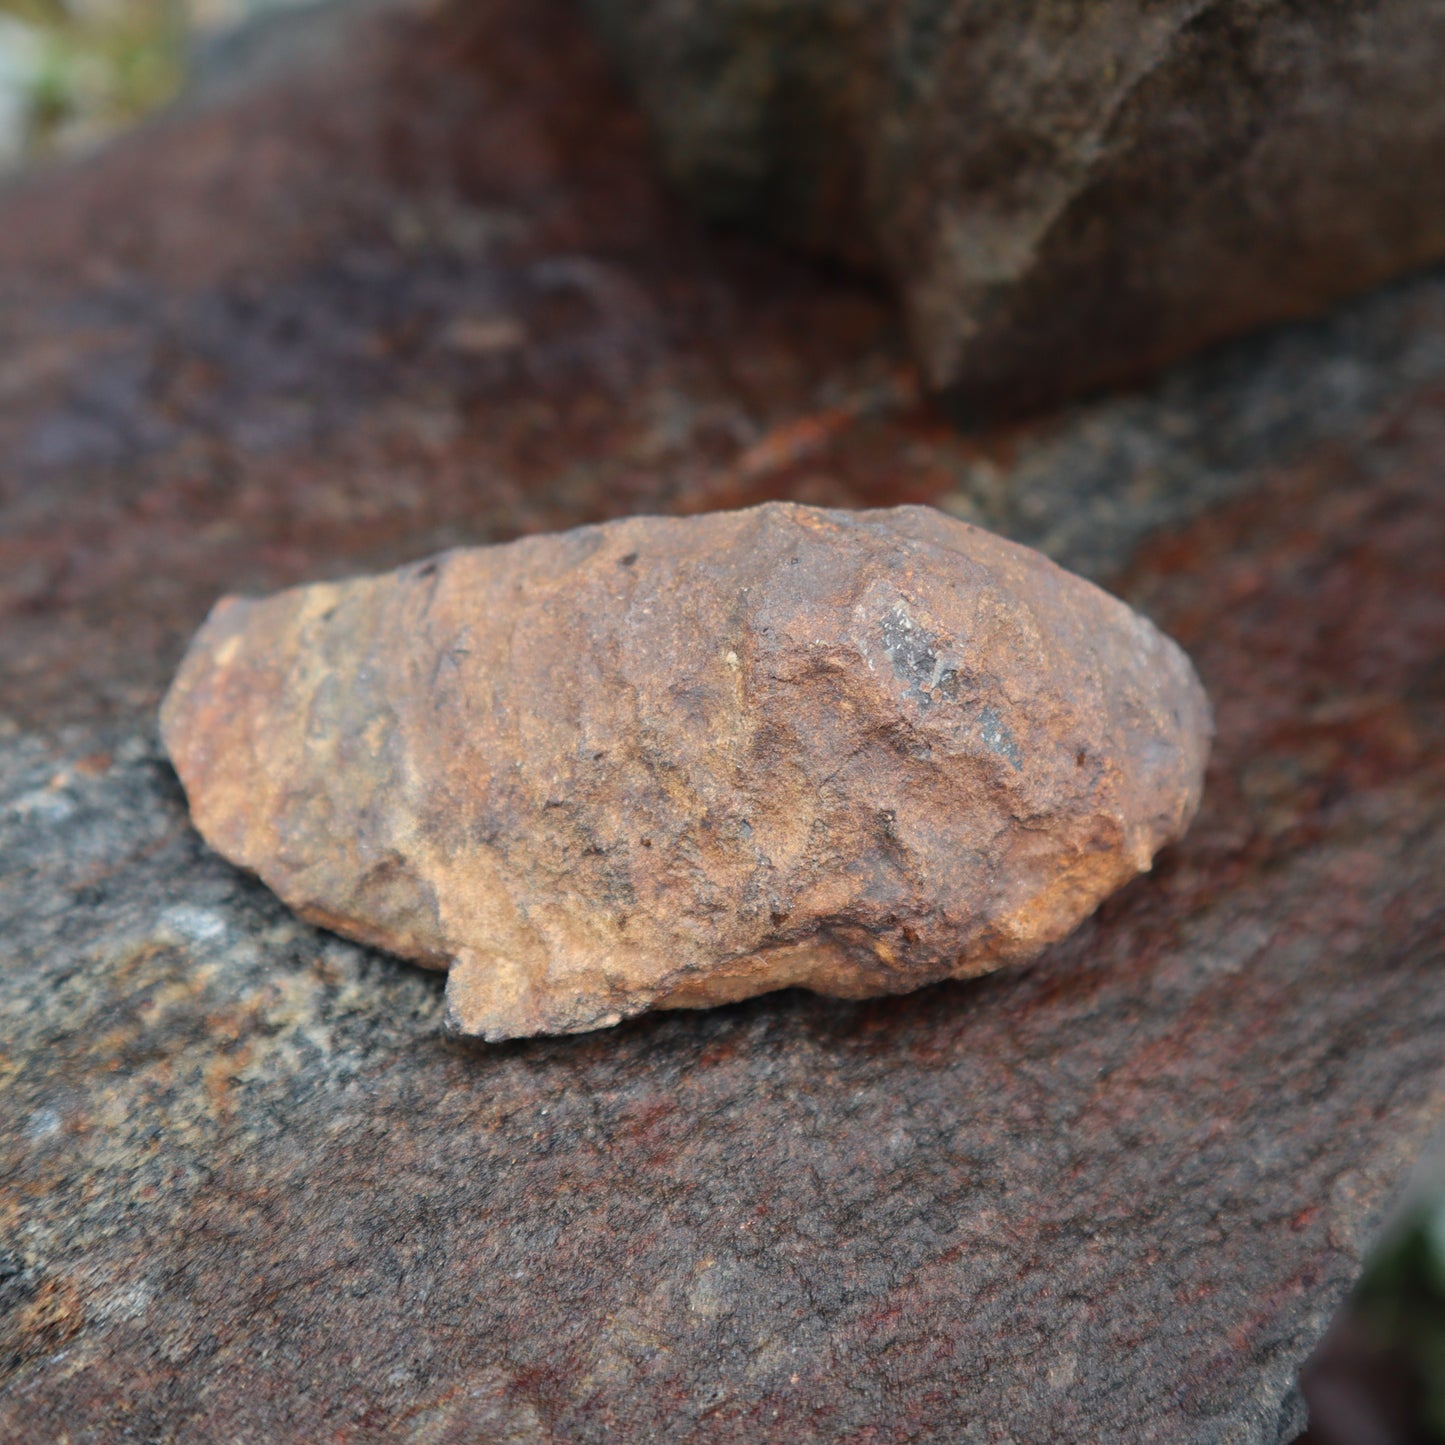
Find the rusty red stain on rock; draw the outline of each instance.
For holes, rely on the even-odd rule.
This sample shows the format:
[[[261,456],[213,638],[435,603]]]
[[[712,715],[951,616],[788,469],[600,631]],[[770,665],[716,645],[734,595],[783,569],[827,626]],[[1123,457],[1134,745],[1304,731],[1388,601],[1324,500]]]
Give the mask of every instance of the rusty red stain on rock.
[[[303,917],[449,972],[452,1027],[491,1039],[603,1027],[647,1008],[712,1005],[795,984],[846,998],[892,993],[1030,958],[1064,935],[1186,828],[1198,805],[1210,729],[1208,704],[1186,656],[1142,616],[1036,553],[923,507],[852,513],[778,504],[693,518],[635,518],[490,548],[457,550],[386,575],[294,589],[263,600],[223,599],[196,638],[163,708],[163,731],[201,833],[226,857],[256,872]]]

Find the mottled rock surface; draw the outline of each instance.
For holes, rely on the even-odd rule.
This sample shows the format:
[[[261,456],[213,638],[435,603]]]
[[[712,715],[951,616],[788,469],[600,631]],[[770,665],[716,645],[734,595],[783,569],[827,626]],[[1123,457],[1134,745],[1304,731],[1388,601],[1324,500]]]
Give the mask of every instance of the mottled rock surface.
[[[641,130],[567,6],[498,0],[400,25],[295,84],[148,130],[97,163],[36,180],[0,206],[0,949],[0,1440],[472,1445],[476,1441],[1118,1441],[1194,1445],[1291,1440],[1301,1424],[1296,1374],[1357,1274],[1386,1204],[1445,1113],[1445,673],[1445,278],[1428,276],[1310,326],[1238,346],[1129,395],[1023,429],[963,437],[909,399],[885,308],[870,293],[699,228],[658,192]],[[443,1042],[441,978],[300,923],[270,892],[203,846],[153,730],[160,697],[216,596],[386,569],[432,552],[643,511],[709,511],[773,498],[852,506],[932,500],[1101,578],[1187,648],[1215,704],[1218,732],[1200,814],[1182,842],[1034,966],[866,1003],[788,992],[707,1011],[648,1014],[607,1033],[475,1047]]]
[[[650,1007],[704,1007],[795,984],[850,999],[886,994],[1027,959],[1061,938],[1183,831],[1197,808],[1209,738],[1208,705],[1186,656],[1141,615],[1036,553],[925,507],[850,513],[778,503],[687,519],[636,518],[486,549],[460,549],[380,577],[295,589],[263,600],[223,599],[193,643],[161,711],[163,735],[203,836],[226,857],[254,871],[307,919],[448,971],[449,1017],[457,1031],[493,1039],[603,1027]]]
[[[1123,379],[1259,323],[1307,314],[1352,291],[1445,255],[1445,7],[1405,0],[1302,6],[1289,0],[1159,0],[1051,5],[1000,0],[912,0],[884,6],[825,0],[589,0],[651,119],[666,166],[703,208],[886,272],[904,299],[925,373],[983,416]]]

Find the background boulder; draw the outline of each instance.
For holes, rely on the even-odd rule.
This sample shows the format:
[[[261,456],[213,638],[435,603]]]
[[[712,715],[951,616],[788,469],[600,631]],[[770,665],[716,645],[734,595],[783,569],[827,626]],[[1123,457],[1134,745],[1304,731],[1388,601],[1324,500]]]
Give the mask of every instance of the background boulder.
[[[705,213],[777,233],[839,260],[883,272],[900,292],[925,378],[969,409],[1018,409],[1137,376],[1163,362],[1267,322],[1310,314],[1335,299],[1445,254],[1445,6],[1433,0],[1308,5],[1289,0],[1129,0],[1015,4],[1007,0],[911,0],[880,6],[849,0],[587,0],[650,119],[667,168]]]

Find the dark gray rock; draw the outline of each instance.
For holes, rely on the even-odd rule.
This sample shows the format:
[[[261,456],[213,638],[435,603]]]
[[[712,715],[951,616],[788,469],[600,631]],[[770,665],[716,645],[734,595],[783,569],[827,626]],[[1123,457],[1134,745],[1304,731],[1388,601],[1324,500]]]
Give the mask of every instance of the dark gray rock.
[[[823,0],[588,0],[651,120],[667,168],[707,213],[751,224],[889,275],[904,300],[926,378],[976,413],[1018,408],[1118,381],[1261,323],[1304,315],[1343,295],[1445,255],[1445,6],[1398,0],[1310,7],[1285,0],[1172,0],[1162,3],[1011,4],[1006,0],[913,0],[887,6]]]

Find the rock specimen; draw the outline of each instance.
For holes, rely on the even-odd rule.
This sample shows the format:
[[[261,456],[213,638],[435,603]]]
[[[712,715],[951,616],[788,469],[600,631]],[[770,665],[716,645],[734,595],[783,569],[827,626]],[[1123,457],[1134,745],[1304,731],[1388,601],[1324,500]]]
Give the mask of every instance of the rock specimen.
[[[1064,935],[1186,827],[1198,804],[1210,728],[1207,701],[1184,653],[1128,607],[1033,552],[923,507],[851,513],[775,504],[688,519],[636,518],[491,548],[453,551],[384,576],[297,588],[260,601],[224,598],[197,635],[162,709],[163,734],[203,836],[223,855],[256,873],[306,919],[449,972],[451,1025],[489,1039],[596,1028],[647,1008],[715,1004],[794,984],[849,998],[897,992],[1025,959]]]
[[[667,169],[704,208],[888,273],[901,291],[927,377],[974,407],[1020,407],[1126,377],[1227,335],[1316,310],[1332,299],[1445,254],[1445,7],[1412,0],[1373,0],[1310,6],[1279,0],[1120,0],[1107,4],[1019,4],[1012,0],[911,0],[872,6],[837,0],[588,0],[655,128]]]

